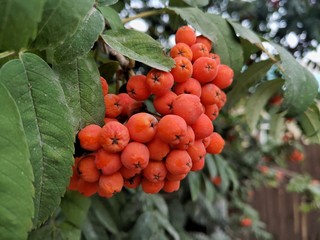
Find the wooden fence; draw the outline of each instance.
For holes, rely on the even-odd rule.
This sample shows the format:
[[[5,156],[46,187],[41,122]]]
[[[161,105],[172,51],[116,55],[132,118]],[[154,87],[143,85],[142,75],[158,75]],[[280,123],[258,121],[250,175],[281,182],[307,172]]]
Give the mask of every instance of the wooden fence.
[[[284,185],[276,189],[263,187],[255,192],[252,200],[252,204],[255,209],[257,209],[260,214],[261,220],[267,224],[267,230],[273,234],[275,240],[320,240],[320,211],[315,211],[305,214],[299,211],[299,205],[301,201],[300,197],[296,194],[286,192]],[[298,172],[307,172],[316,179],[320,179],[320,145],[311,145],[306,147],[306,160],[301,164],[290,164],[289,169]]]

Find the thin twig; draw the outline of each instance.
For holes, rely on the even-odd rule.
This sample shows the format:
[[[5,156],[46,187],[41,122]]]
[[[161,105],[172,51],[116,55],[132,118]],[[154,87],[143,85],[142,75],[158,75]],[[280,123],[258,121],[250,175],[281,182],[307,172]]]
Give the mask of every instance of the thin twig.
[[[142,12],[133,16],[122,19],[122,23],[124,23],[124,24],[133,20],[140,18],[149,17],[149,16],[158,15],[163,13],[167,10],[165,9],[160,9],[156,10],[153,10]]]
[[[12,51],[6,51],[1,53],[0,54],[0,59],[3,58],[16,54],[16,52]]]

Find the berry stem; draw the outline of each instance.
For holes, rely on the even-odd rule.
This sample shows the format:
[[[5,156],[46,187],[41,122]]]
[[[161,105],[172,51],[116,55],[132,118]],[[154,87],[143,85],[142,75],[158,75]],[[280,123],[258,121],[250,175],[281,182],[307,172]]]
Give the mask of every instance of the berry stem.
[[[142,12],[133,16],[122,19],[122,23],[124,23],[124,24],[136,19],[141,18],[147,17],[155,15],[158,15],[163,13],[167,10],[165,9],[160,9],[156,10],[153,10]]]
[[[0,53],[0,59],[3,58],[16,54],[14,51],[7,51]]]

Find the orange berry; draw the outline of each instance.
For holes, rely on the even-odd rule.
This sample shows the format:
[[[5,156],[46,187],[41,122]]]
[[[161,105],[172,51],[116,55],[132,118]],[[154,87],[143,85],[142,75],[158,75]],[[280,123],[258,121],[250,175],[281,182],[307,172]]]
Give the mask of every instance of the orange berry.
[[[84,149],[90,151],[95,151],[102,147],[101,146],[99,142],[99,136],[101,129],[101,127],[97,125],[93,124],[89,125],[80,130],[78,134],[78,138],[80,142],[80,146]]]
[[[123,177],[124,179],[128,179],[132,178],[136,175],[140,174],[142,170],[141,168],[137,168],[129,169],[123,166],[122,166],[120,170],[119,171]]]
[[[171,48],[170,52],[170,56],[173,58],[180,56],[185,57],[191,61],[192,59],[192,51],[190,47],[187,44],[183,43],[177,43],[176,45]]]
[[[205,148],[203,143],[202,140],[196,140],[193,145],[189,146],[189,149],[188,147],[187,151],[193,162],[199,161],[205,157],[206,153],[206,148]]]
[[[210,136],[214,129],[212,122],[209,117],[205,114],[201,114],[199,118],[196,121],[196,122],[191,125],[192,130],[193,129],[195,137],[195,139],[202,139],[207,137]]]
[[[103,149],[100,149],[100,150],[96,152],[95,165],[97,169],[101,170],[104,175],[109,175],[114,173],[118,171],[122,166],[122,164],[120,158],[120,154],[118,153],[110,153]]]
[[[222,110],[222,107],[226,104],[227,98],[227,96],[224,91],[221,91],[220,96],[220,101],[216,103],[220,111],[221,108]]]
[[[105,113],[106,117],[115,118],[121,114],[122,110],[123,107],[120,104],[120,100],[118,95],[112,94],[108,94],[104,96],[104,100],[106,111]]]
[[[207,148],[210,143],[210,136],[207,137],[202,139],[203,145],[204,143],[205,148]]]
[[[201,96],[201,85],[197,80],[193,78],[189,78],[188,80],[182,83],[180,83],[176,84],[174,88],[174,92],[178,95],[183,94],[191,94],[195,95],[199,97]]]
[[[155,69],[151,69],[147,75],[146,82],[151,92],[152,93],[158,96],[164,95],[166,93],[171,89],[174,83],[174,79],[171,73],[170,72],[166,72],[159,70]]]
[[[191,158],[187,152],[188,151],[182,150],[173,150],[167,155],[166,159],[165,164],[168,171],[172,174],[185,174],[189,172],[192,166],[192,162]]]
[[[201,105],[200,98],[194,95],[190,94],[182,94],[177,96],[177,98],[173,101],[172,110],[173,114],[177,115],[183,118],[186,122],[189,125],[193,124],[199,117],[203,112],[202,103]]]
[[[125,187],[133,189],[138,187],[140,185],[141,181],[141,176],[139,175],[135,175],[135,176],[129,179],[124,179],[124,185]]]
[[[214,185],[218,187],[219,186],[221,185],[222,180],[220,176],[216,176],[211,179],[211,180]]]
[[[124,181],[122,176],[119,171],[110,175],[101,175],[100,179],[99,180],[98,190],[101,194],[106,195],[114,194],[121,191],[124,184]]]
[[[136,113],[137,113],[141,112],[144,107],[145,106],[143,101],[136,101],[128,105],[127,106],[127,116],[129,117]]]
[[[176,31],[175,40],[176,43],[180,43],[181,42],[186,44],[190,46],[194,44],[196,41],[196,36],[195,32],[191,27],[187,26],[182,26]]]
[[[211,58],[207,57],[199,57],[193,64],[193,78],[197,79],[202,84],[210,82],[214,79],[217,73],[218,66],[216,61]]]
[[[192,62],[195,62],[198,58],[203,57],[207,57],[209,56],[209,52],[207,47],[202,43],[196,43],[192,45],[191,48],[193,55]]]
[[[221,93],[222,95],[220,88],[219,88],[215,85],[211,83],[209,83],[202,86],[201,95],[201,100],[202,104],[207,105],[217,104],[221,99]]]
[[[77,187],[78,192],[87,197],[89,197],[93,195],[97,192],[98,188],[98,182],[87,182],[84,180],[83,179],[79,179]]]
[[[103,148],[107,151],[112,153],[119,152],[125,148],[128,143],[130,139],[129,131],[128,130],[124,125],[120,123],[115,121],[111,121],[104,125],[101,130],[99,137],[99,142]]]
[[[217,65],[220,65],[221,64],[221,60],[219,55],[214,53],[209,53],[209,57],[216,61]]]
[[[155,135],[158,122],[158,121],[153,115],[143,112],[132,115],[125,126],[128,128],[131,139],[138,142],[145,143],[151,141]]]
[[[265,174],[269,171],[269,167],[265,166],[259,166],[259,171],[264,174]]]
[[[171,114],[172,112],[172,104],[174,100],[177,96],[174,92],[170,91],[169,91],[163,95],[155,97],[153,103],[155,108],[157,112],[163,115]]]
[[[158,124],[157,131],[157,137],[158,137],[163,141],[170,144],[178,144],[181,140],[187,133],[187,125],[184,119],[179,116],[169,114],[161,118]]]
[[[185,150],[194,143],[195,139],[195,135],[194,132],[190,126],[187,126],[187,131],[186,135],[182,137],[180,142],[177,144],[172,145],[171,147],[175,149]]]
[[[142,75],[137,75],[130,77],[127,83],[126,88],[127,91],[130,97],[136,100],[146,100],[151,94],[151,93],[147,84],[146,80],[146,76]]]
[[[193,66],[190,60],[184,57],[180,56],[174,58],[175,63],[175,67],[171,69],[170,73],[171,73],[173,77],[175,82],[179,82],[178,83],[187,81],[192,75],[193,70]]]
[[[218,69],[216,77],[213,79],[212,83],[219,87],[221,89],[227,88],[228,87],[232,84],[234,75],[234,72],[229,66],[221,64],[221,65],[218,66]]]
[[[160,138],[156,136],[155,138],[146,145],[149,151],[150,155],[150,160],[158,161],[162,161],[170,151],[170,147],[168,143],[163,142]]]
[[[143,169],[148,165],[149,161],[149,151],[147,147],[143,144],[138,142],[130,142],[124,149],[121,154],[121,161],[124,166],[129,169],[140,168],[138,169]]]
[[[291,153],[289,157],[290,161],[294,162],[298,162],[303,161],[305,157],[304,156],[303,152],[299,151],[301,150],[295,149],[291,152]]]
[[[119,101],[120,105],[122,106],[122,110],[120,115],[123,116],[128,116],[129,107],[136,102],[136,100],[130,97],[129,94],[125,93],[120,93],[119,95],[118,93]]]
[[[192,166],[191,171],[199,171],[203,169],[205,164],[205,157],[202,158],[198,161],[192,161]]]
[[[77,166],[77,168],[80,178],[87,182],[97,182],[101,174],[97,168],[96,167],[94,162],[95,160],[95,154],[91,154],[81,158]]]
[[[242,218],[240,221],[240,225],[244,227],[251,227],[252,225],[252,220],[250,218],[246,217],[247,218]]]
[[[184,179],[187,175],[187,173],[183,174],[172,174],[169,172],[167,172],[166,179],[170,181],[176,181]]]
[[[106,80],[102,77],[100,77],[101,87],[102,85],[103,96],[107,95],[108,93],[108,84]]]
[[[220,154],[222,151],[224,147],[225,143],[224,139],[223,139],[219,133],[215,132],[213,132],[210,136],[210,142],[207,148],[206,147],[207,153],[216,154]]]
[[[164,185],[164,181],[152,182],[149,181],[145,178],[143,178],[141,182],[142,189],[145,193],[154,194],[160,192],[160,191],[163,187]]]
[[[143,175],[148,181],[153,182],[157,182],[162,181],[165,179],[167,172],[167,170],[165,164],[161,161],[150,161],[148,165],[143,169],[142,173]]]
[[[165,192],[169,193],[174,192],[178,190],[179,190],[180,186],[180,180],[173,181],[167,180],[165,182],[162,190]]]
[[[212,48],[212,44],[211,40],[210,40],[206,37],[202,35],[198,36],[196,38],[196,43],[201,43],[205,45],[207,47],[208,51],[209,52],[210,52]]]
[[[211,104],[213,105],[206,105],[205,108],[205,114],[209,117],[211,121],[213,121],[218,117],[219,113],[219,109],[217,105],[215,104]]]
[[[115,118],[110,118],[106,117],[105,116],[104,121],[105,124],[109,122],[114,121],[118,122],[119,121]]]

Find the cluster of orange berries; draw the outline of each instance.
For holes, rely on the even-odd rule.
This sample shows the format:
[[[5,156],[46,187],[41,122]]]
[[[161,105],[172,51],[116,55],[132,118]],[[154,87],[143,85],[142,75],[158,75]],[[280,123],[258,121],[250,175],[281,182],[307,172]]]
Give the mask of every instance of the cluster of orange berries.
[[[97,193],[101,196],[108,198],[121,191],[124,186],[128,188],[137,188],[140,184],[145,193],[158,193],[161,189],[165,192],[172,192],[179,189],[181,180],[185,178],[190,171],[199,171],[204,167],[206,154],[220,154],[225,144],[224,139],[215,131],[211,121],[215,120],[226,101],[226,95],[221,89],[227,88],[233,81],[233,70],[229,67],[220,63],[220,59],[218,55],[210,53],[212,45],[211,41],[203,36],[196,36],[195,31],[187,26],[180,27],[175,35],[176,45],[171,48],[170,55],[175,60],[175,67],[169,72],[153,69],[149,71],[147,75],[136,75],[129,78],[126,87],[127,93],[115,94],[108,93],[108,84],[102,77],[101,79],[106,109],[105,125],[101,127],[93,124],[85,127],[77,134],[81,147],[90,152],[80,158],[76,158],[69,189],[76,190],[87,196]],[[156,113],[143,112],[140,107],[146,99],[152,99]]]

